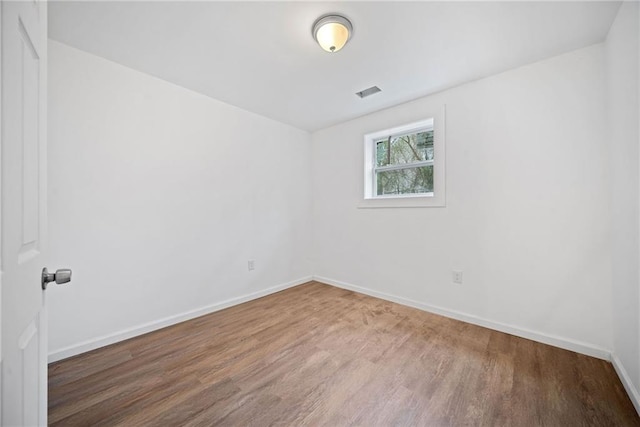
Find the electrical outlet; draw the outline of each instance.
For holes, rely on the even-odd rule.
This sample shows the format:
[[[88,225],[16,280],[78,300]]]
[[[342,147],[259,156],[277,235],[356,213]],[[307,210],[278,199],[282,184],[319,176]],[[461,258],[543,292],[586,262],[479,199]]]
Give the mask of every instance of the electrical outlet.
[[[453,272],[452,270],[452,277],[453,283],[460,284],[462,284],[463,280],[463,275],[462,271],[458,271],[454,270]]]
[[[248,270],[251,271],[255,269],[255,261],[253,260],[248,260]]]

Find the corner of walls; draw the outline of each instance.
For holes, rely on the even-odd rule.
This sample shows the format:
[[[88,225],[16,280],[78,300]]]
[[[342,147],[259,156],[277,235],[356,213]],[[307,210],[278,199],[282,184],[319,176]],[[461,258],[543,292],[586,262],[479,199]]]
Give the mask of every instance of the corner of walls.
[[[640,387],[640,118],[640,7],[638,2],[623,2],[605,40],[605,62],[607,142],[609,148],[612,179],[610,193],[612,240],[612,275],[613,355],[612,360],[620,378],[640,413],[638,394]]]
[[[425,260],[413,260],[424,270],[430,268],[429,257],[437,259],[436,268],[448,269],[457,264],[451,258],[439,256],[444,251],[449,251],[451,239],[460,244],[465,240],[450,223],[459,223],[473,239],[468,243],[475,248],[478,239],[504,234],[506,225],[509,235],[518,231],[506,215],[502,224],[486,230],[489,234],[478,233],[489,224],[490,216],[481,216],[485,222],[473,228],[467,227],[472,220],[456,213],[464,201],[458,192],[472,180],[462,178],[456,168],[476,170],[470,159],[477,158],[480,165],[485,158],[476,154],[491,153],[518,159],[520,154],[516,145],[489,144],[485,135],[503,129],[497,136],[517,137],[517,123],[494,119],[490,114],[499,113],[507,117],[514,116],[509,110],[516,108],[500,86],[515,84],[512,89],[520,98],[538,103],[544,100],[539,92],[527,92],[522,88],[546,81],[558,90],[550,96],[557,111],[542,122],[554,123],[554,130],[564,140],[548,151],[558,155],[558,159],[546,158],[550,174],[561,182],[568,177],[563,173],[581,144],[566,144],[584,137],[589,139],[589,151],[582,160],[590,162],[613,157],[608,144],[601,144],[610,134],[605,126],[591,128],[585,135],[579,131],[581,124],[593,120],[603,122],[605,98],[610,98],[609,89],[605,83],[609,65],[609,47],[604,43],[485,79],[313,133],[312,138],[314,169],[314,280],[361,293],[598,358],[611,362],[636,409],[640,414],[640,395],[637,380],[627,366],[635,371],[640,359],[634,359],[633,352],[624,354],[624,359],[615,349],[611,330],[622,328],[619,317],[614,323],[612,309],[616,302],[606,296],[613,292],[611,254],[618,250],[626,250],[610,240],[609,221],[615,221],[607,204],[600,204],[600,214],[590,216],[580,238],[594,247],[592,251],[580,253],[572,270],[558,263],[551,265],[556,277],[564,277],[575,284],[568,287],[564,300],[558,292],[567,286],[554,278],[555,285],[539,291],[549,293],[546,298],[532,298],[530,304],[542,313],[553,315],[542,307],[564,306],[571,314],[564,319],[570,323],[582,323],[584,311],[599,306],[589,316],[598,324],[601,314],[612,323],[590,339],[589,327],[583,328],[582,338],[578,338],[567,329],[554,333],[526,320],[519,321],[480,309],[464,302],[471,297],[481,303],[486,296],[475,287],[483,285],[474,281],[466,293],[453,289],[453,298],[445,298],[429,288],[448,285],[449,274],[425,274],[409,276],[404,271],[389,271],[377,264],[374,253],[362,247],[379,247],[360,229],[389,223],[395,218],[401,234],[416,228],[404,227],[408,221],[432,231],[420,244],[411,243],[411,237],[398,247],[407,247],[425,254]],[[447,169],[448,205],[444,210],[403,213],[397,210],[388,211],[362,212],[354,208],[356,200],[360,195],[360,178],[362,136],[375,122],[378,128],[386,123],[397,124],[410,121],[412,115],[438,103],[446,103],[449,111]],[[593,199],[589,196],[575,198],[572,191],[587,192],[592,185],[581,187],[577,180],[565,181],[566,198],[551,204],[548,211],[561,215],[562,206],[574,211],[576,206],[593,206]],[[494,161],[492,172],[478,171],[473,186],[480,189],[464,197],[470,201],[480,200],[485,205],[492,202],[478,195],[488,189],[478,177],[507,175],[517,180],[521,171],[504,163]],[[474,146],[468,145],[460,129],[450,127],[460,125],[460,116],[473,117],[474,113],[482,117],[481,125],[474,134],[474,144],[485,147],[482,153],[474,153]],[[602,107],[581,110],[584,116],[572,116],[572,123],[566,126],[560,119],[564,108],[572,109],[571,104],[591,95]],[[467,262],[463,267],[479,273],[489,273],[492,280],[500,280],[495,256],[487,257],[489,239],[474,256],[493,268],[486,270]],[[586,265],[596,266],[597,280],[591,280],[592,298],[585,298],[585,284],[577,273]],[[632,164],[633,189],[638,190],[637,170],[634,176],[633,164],[638,165],[640,138],[636,137],[631,152],[621,155],[620,159]],[[608,162],[596,171],[604,183],[597,192],[607,193],[615,183]],[[561,236],[557,249],[568,243],[565,225],[556,233],[539,232],[547,236],[547,244],[539,247],[544,250]],[[532,188],[530,196],[516,197],[518,201],[534,209],[546,196]],[[494,287],[491,295],[503,305],[518,296],[506,288],[502,291]],[[640,298],[635,280],[636,291],[626,295],[618,295],[618,300],[629,297],[636,313],[640,310]],[[580,87],[574,86],[574,75],[591,66],[593,70]],[[499,101],[484,103],[484,110],[475,110],[472,105],[476,96]],[[510,259],[518,264],[520,271],[528,271],[528,264],[515,254]],[[629,342],[640,342],[640,332],[632,326]],[[345,155],[339,159],[327,155],[336,148],[337,143]],[[394,236],[384,233],[375,240],[394,244]],[[546,114],[543,109],[524,107],[531,113],[530,118]],[[412,264],[396,257],[392,261],[408,270]],[[561,250],[556,259],[565,259],[571,253]],[[476,217],[484,212],[476,207],[470,210]],[[596,232],[588,227],[589,223],[601,225]],[[577,218],[583,216],[578,208],[570,217]],[[577,169],[570,174],[580,176],[587,172]],[[517,82],[526,76],[529,80],[518,86]],[[635,125],[640,136],[640,128],[636,114]],[[628,220],[638,222],[640,218],[637,214]],[[640,80],[640,57],[636,79]],[[438,248],[432,248],[428,240],[433,240]],[[536,257],[542,259],[547,257],[540,252]],[[528,151],[530,161],[536,153]],[[540,220],[553,221],[548,215]],[[529,256],[538,252],[529,248]],[[472,119],[465,126],[475,126]],[[551,278],[547,272],[540,279]],[[536,282],[527,282],[531,286],[539,286]],[[450,233],[441,234],[442,227]],[[503,208],[514,209],[502,203]],[[517,282],[510,280],[511,288]],[[510,186],[501,185],[504,191]],[[608,334],[609,340],[601,338]]]
[[[631,378],[626,370],[625,371],[624,365],[617,355],[615,353],[611,353],[611,361],[614,368],[634,406],[638,414],[640,415],[640,392],[635,386]]]

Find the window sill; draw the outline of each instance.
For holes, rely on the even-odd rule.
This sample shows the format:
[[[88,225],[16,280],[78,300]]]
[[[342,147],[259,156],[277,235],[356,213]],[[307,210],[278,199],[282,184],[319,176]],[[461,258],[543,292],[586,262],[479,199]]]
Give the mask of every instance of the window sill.
[[[381,208],[420,208],[443,207],[447,206],[442,198],[432,196],[422,197],[408,196],[410,197],[397,197],[379,198],[363,199],[357,206],[358,209]]]

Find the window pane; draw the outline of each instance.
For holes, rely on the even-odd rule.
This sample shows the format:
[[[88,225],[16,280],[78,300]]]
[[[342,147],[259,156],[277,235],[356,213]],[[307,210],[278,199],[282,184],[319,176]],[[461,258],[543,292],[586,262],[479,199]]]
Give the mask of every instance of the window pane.
[[[405,194],[428,193],[433,192],[433,165],[427,166],[380,172],[376,172],[377,186],[377,195],[394,195]]]
[[[412,134],[394,137],[388,139],[376,141],[376,159],[378,167],[388,165],[409,164],[422,161],[434,159],[433,136],[433,129]]]
[[[376,160],[377,166],[385,166],[389,164],[389,152],[388,148],[389,144],[389,139],[376,142]]]

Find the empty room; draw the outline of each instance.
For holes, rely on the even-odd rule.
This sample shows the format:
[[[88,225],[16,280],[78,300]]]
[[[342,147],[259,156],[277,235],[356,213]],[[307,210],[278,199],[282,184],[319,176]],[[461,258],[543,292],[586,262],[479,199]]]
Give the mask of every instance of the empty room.
[[[346,2],[204,1],[1,1],[0,172],[1,426],[301,426],[640,426],[640,3],[636,1],[350,1]]]

